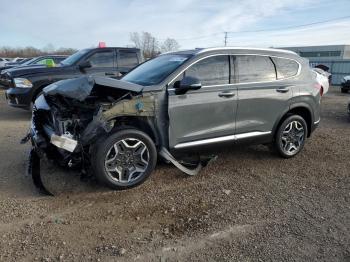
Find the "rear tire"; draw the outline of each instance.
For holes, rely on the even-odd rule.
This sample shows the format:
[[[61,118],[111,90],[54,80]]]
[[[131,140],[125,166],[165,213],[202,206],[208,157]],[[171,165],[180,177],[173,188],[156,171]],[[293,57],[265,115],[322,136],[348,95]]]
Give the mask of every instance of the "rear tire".
[[[275,138],[275,147],[280,155],[285,158],[289,158],[293,157],[299,153],[303,149],[308,131],[306,121],[301,116],[297,115],[292,115],[286,118],[278,129]]]
[[[348,93],[348,90],[344,88],[341,88],[341,93]]]
[[[153,141],[147,134],[136,129],[121,129],[123,130],[118,130],[102,140],[97,141],[92,153],[91,162],[93,170],[99,182],[113,189],[126,189],[134,187],[144,182],[150,175],[156,166],[157,158],[157,151]]]

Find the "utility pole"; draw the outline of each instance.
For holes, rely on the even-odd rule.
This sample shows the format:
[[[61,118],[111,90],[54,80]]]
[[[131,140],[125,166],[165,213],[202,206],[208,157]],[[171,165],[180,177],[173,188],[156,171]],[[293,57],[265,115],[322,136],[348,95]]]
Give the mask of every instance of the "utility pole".
[[[224,32],[225,34],[224,39],[224,43],[226,47],[227,45],[227,36],[228,32]]]

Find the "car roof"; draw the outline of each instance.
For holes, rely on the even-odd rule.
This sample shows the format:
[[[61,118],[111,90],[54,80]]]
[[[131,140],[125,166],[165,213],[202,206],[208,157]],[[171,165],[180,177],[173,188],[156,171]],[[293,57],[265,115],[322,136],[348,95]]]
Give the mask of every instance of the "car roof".
[[[140,49],[139,48],[131,47],[112,47],[106,46],[108,47],[99,47],[85,48],[81,50],[96,50],[103,49],[101,50],[106,49],[116,49],[125,50],[140,51]]]

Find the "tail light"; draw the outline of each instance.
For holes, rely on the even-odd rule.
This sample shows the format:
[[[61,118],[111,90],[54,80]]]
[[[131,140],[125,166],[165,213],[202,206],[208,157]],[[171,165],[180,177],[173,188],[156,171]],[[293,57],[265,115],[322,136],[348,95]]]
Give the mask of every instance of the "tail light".
[[[323,87],[318,83],[317,82],[314,86],[314,89],[315,87],[318,91],[319,90],[321,96],[323,96]]]

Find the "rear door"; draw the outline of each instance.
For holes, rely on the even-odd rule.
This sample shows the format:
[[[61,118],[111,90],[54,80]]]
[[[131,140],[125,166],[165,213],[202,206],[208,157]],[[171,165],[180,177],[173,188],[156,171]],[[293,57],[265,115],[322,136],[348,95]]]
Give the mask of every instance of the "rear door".
[[[169,115],[169,144],[170,148],[180,148],[191,147],[194,145],[204,145],[217,142],[224,137],[228,138],[230,135],[233,138],[235,127],[235,116],[237,104],[237,92],[236,87],[230,84],[230,57],[227,55],[215,55],[203,59],[190,66],[177,80],[181,80],[185,76],[197,77],[201,81],[202,87],[198,90],[192,90],[183,95],[176,95],[173,86],[168,87],[169,99],[168,113]]]
[[[244,137],[249,133],[253,136],[267,134],[272,130],[274,125],[281,115],[288,110],[292,96],[292,89],[287,82],[280,80],[277,81],[276,67],[274,62],[269,56],[251,55],[237,55],[235,60],[236,80],[238,91],[238,106],[236,122],[236,130],[237,138]]]
[[[117,55],[117,62],[118,72],[119,72],[121,76],[127,73],[132,69],[138,65],[140,63],[139,58],[136,52],[131,50],[118,50]]]

